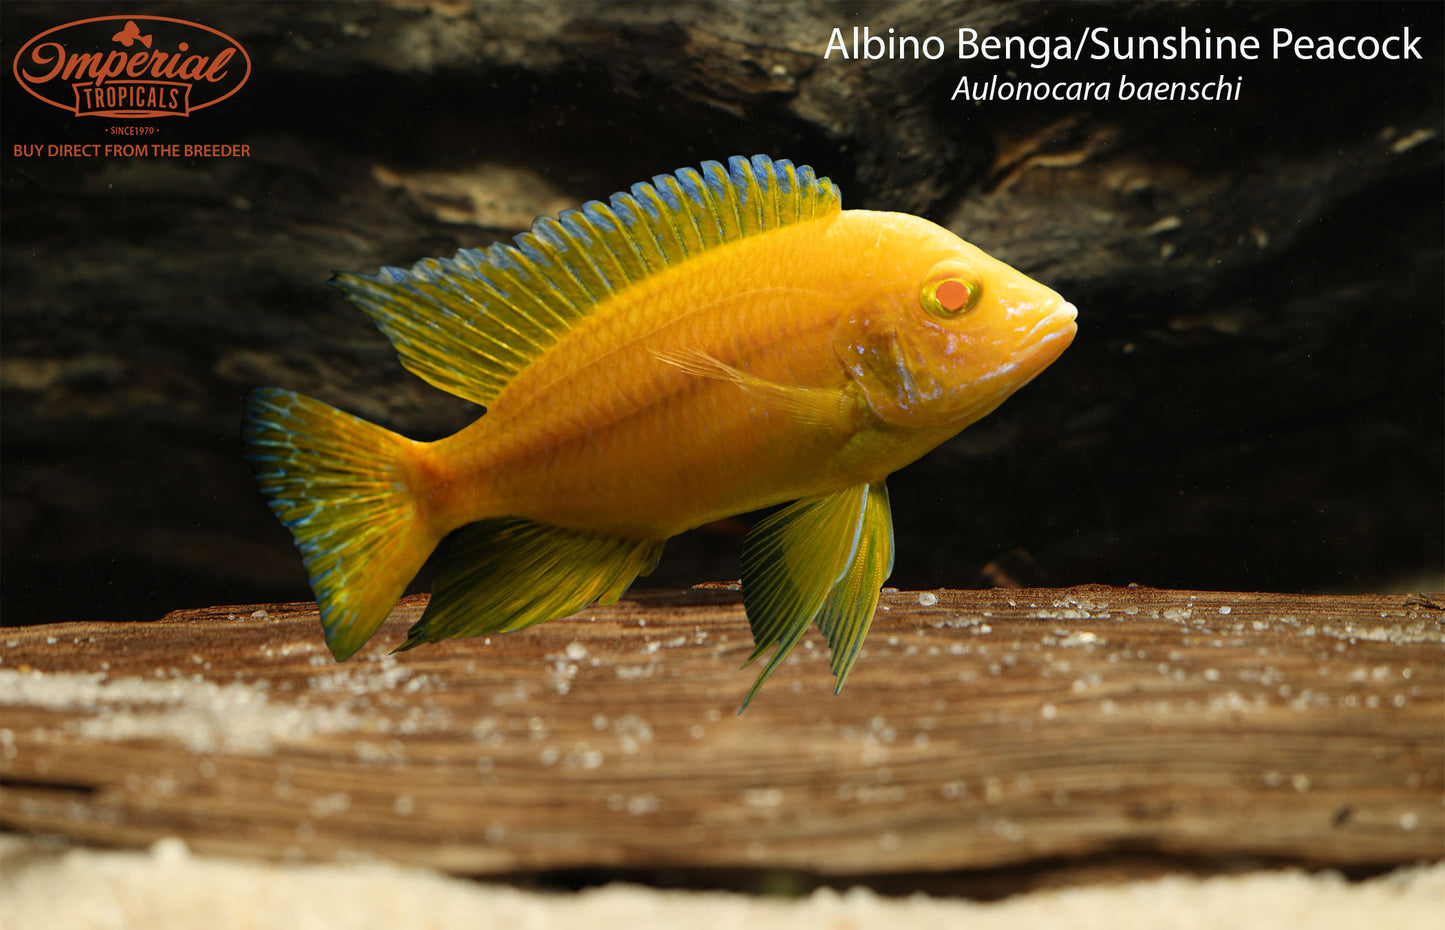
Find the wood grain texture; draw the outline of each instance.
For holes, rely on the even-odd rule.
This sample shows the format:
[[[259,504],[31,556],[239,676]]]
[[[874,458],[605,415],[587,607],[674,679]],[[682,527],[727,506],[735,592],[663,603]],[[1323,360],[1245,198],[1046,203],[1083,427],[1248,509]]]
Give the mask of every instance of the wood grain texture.
[[[7,830],[60,833],[92,843],[136,845],[176,834],[200,852],[303,859],[382,857],[469,874],[566,868],[795,868],[835,874],[971,868],[1116,852],[1219,857],[1264,856],[1345,867],[1440,858],[1444,849],[1445,620],[1439,596],[1303,596],[1091,588],[886,593],[865,650],[843,695],[834,697],[821,637],[812,634],[741,717],[734,713],[754,674],[738,669],[751,645],[738,593],[718,588],[641,595],[526,631],[388,655],[426,603],[424,595],[405,599],[367,650],[340,666],[325,652],[313,604],[273,604],[180,611],[152,624],[64,624],[6,631],[0,662],[0,819]]]

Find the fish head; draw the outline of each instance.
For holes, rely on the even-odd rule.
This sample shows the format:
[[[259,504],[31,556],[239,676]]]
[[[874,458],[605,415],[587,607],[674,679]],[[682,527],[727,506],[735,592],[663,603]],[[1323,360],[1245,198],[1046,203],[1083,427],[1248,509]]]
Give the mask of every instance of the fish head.
[[[888,231],[878,236],[878,259],[862,273],[868,282],[857,290],[861,297],[840,319],[834,342],[848,375],[861,386],[869,406],[887,425],[903,428],[965,427],[988,413],[1054,361],[1070,345],[1076,332],[1076,308],[1059,294],[926,219],[899,214],[876,214]]]

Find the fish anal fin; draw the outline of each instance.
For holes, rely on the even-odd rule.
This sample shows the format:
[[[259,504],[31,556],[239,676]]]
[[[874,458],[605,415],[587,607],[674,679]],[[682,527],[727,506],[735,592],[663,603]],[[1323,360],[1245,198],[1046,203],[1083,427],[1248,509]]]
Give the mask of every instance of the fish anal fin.
[[[724,363],[702,350],[693,348],[677,350],[653,350],[653,355],[661,361],[690,375],[732,383],[770,410],[780,411],[805,426],[843,431],[851,428],[859,405],[849,388],[818,388],[784,384],[768,380]]]
[[[874,615],[881,588],[891,573],[893,565],[894,547],[890,505],[885,484],[880,481],[869,485],[863,511],[858,543],[847,571],[834,585],[817,616],[817,624],[827,640],[831,653],[830,667],[836,678],[835,694],[841,691],[860,650]]]
[[[778,647],[749,692],[739,712],[743,711],[815,620],[853,567],[868,509],[871,485],[861,484],[828,495],[801,500],[763,519],[745,538],[741,566],[744,603],[756,646],[748,660],[749,664],[773,646]],[[839,592],[836,612],[843,617],[846,589]],[[830,628],[842,629],[842,623],[830,621]]]
[[[665,540],[635,540],[571,530],[515,518],[502,518],[473,523],[448,535],[438,548],[439,564],[431,600],[419,621],[411,628],[401,649],[410,649],[422,643],[515,630],[569,615],[595,602],[614,603],[637,576],[651,570],[660,555]]]
[[[617,602],[636,578],[651,574],[660,559],[664,544],[660,541],[653,546],[640,546],[633,550],[633,556],[618,574],[612,586],[598,597],[597,604],[604,606],[609,606]]]

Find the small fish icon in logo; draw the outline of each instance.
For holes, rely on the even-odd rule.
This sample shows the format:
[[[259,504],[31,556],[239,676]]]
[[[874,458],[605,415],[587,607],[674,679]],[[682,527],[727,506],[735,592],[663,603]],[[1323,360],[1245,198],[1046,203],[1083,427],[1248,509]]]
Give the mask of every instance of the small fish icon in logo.
[[[124,29],[113,36],[113,41],[119,42],[129,48],[137,39],[147,48],[151,48],[152,34],[141,35],[137,24],[132,20],[127,20]]]

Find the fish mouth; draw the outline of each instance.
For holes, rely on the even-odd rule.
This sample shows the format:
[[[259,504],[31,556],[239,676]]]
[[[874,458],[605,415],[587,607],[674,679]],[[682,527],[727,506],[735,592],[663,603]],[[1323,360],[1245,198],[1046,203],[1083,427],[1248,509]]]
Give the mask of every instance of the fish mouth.
[[[1035,323],[1020,342],[1018,352],[1018,361],[1022,366],[1039,370],[1051,363],[1070,345],[1077,331],[1077,308],[1071,302],[1065,302]]]
[[[976,391],[975,402],[954,418],[967,424],[995,408],[1009,395],[1026,385],[1057,359],[1071,343],[1077,331],[1077,309],[1072,303],[1063,302],[1033,324],[1005,363],[972,382],[971,388]]]

